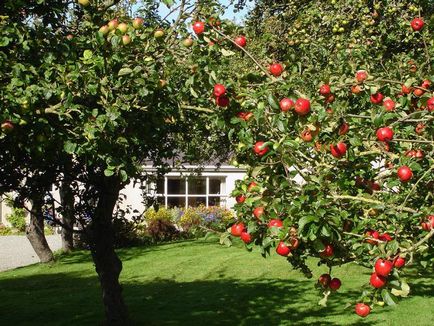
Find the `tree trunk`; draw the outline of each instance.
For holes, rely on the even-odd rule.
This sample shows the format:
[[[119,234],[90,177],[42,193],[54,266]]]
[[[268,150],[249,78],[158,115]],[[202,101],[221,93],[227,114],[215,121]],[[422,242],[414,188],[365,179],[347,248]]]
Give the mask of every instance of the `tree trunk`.
[[[37,199],[32,202],[32,207],[30,215],[30,221],[28,226],[26,230],[26,235],[32,246],[35,252],[39,258],[42,263],[46,263],[54,260],[54,257],[45,237],[44,230],[44,221],[42,209],[43,207],[43,202],[41,199]]]
[[[120,185],[118,179],[105,177],[105,185],[100,191],[97,204],[90,228],[90,237],[92,255],[98,275],[102,290],[103,303],[105,308],[106,325],[129,325],[127,309],[122,296],[122,288],[119,282],[119,276],[122,269],[122,263],[115,252],[114,247],[114,232],[112,223],[113,211],[119,195]]]
[[[73,240],[73,229],[75,221],[74,210],[74,195],[69,180],[65,179],[62,183],[60,189],[59,189],[62,208],[62,222],[64,225],[61,232],[62,242],[62,250],[67,253],[72,251],[74,249]]]

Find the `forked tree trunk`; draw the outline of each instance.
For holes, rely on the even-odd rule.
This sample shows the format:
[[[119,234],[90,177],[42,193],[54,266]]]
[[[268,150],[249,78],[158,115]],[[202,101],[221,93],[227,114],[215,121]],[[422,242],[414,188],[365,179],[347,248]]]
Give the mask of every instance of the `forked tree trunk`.
[[[62,250],[67,253],[72,251],[74,249],[73,240],[73,229],[75,221],[74,210],[74,195],[69,180],[65,179],[62,183],[59,190],[61,203],[63,209],[62,214],[62,222],[64,225],[61,232],[62,242]]]
[[[30,221],[27,227],[26,232],[27,237],[31,244],[35,252],[39,258],[42,263],[50,262],[54,260],[54,257],[45,237],[44,230],[44,221],[42,209],[43,207],[43,203],[42,199],[37,199],[32,201],[32,207],[30,215]]]
[[[91,246],[92,255],[98,275],[102,290],[102,295],[106,318],[105,323],[108,325],[128,325],[129,321],[126,306],[123,299],[122,292],[122,288],[119,282],[119,278],[122,268],[122,263],[115,252],[114,247],[114,232],[112,224],[113,211],[119,195],[120,187],[120,183],[113,178],[106,178],[105,185],[98,197],[98,203],[90,226]]]

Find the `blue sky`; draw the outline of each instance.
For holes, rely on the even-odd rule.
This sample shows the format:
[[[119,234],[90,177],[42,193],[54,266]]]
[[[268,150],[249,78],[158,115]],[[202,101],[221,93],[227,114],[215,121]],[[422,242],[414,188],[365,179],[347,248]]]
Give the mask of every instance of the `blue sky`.
[[[228,9],[223,17],[229,19],[233,20],[237,22],[241,22],[246,14],[248,10],[247,9],[243,9],[243,11],[235,13],[234,10],[233,6]],[[164,17],[169,11],[169,10],[164,4],[160,4],[160,14]],[[227,0],[222,0],[221,2],[223,5],[227,5],[231,1]],[[176,14],[177,13],[173,14],[176,15]],[[171,18],[171,17],[172,16],[168,17]]]

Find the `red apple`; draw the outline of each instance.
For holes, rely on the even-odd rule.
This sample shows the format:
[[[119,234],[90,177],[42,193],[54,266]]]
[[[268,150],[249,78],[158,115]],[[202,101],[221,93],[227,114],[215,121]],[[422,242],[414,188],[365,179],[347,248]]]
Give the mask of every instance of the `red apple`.
[[[243,231],[245,230],[245,226],[244,223],[240,222],[241,223],[236,223],[231,226],[231,234],[234,236],[240,236]]]
[[[384,233],[380,235],[379,236],[379,240],[386,242],[394,240],[393,239],[388,233]]]
[[[222,96],[226,94],[226,89],[224,85],[220,84],[215,84],[214,87],[213,95],[216,97],[218,97]]]
[[[313,136],[310,130],[309,129],[305,129],[301,134],[300,136],[305,142],[309,142],[312,141],[313,137]]]
[[[334,249],[332,245],[328,244],[326,244],[323,251],[320,252],[320,256],[323,258],[330,257],[332,257],[334,253]]]
[[[236,202],[239,203],[244,203],[246,199],[247,198],[243,195],[240,195],[236,196]]]
[[[330,289],[336,291],[341,287],[341,283],[340,279],[336,278],[335,278],[331,279],[331,280],[329,284]]]
[[[268,226],[269,228],[274,227],[280,228],[283,227],[283,221],[279,219],[273,219],[269,221]]]
[[[365,235],[370,238],[377,239],[379,239],[379,233],[376,231],[368,230]],[[371,239],[367,239],[366,242],[372,244],[372,245],[376,245],[379,243],[376,241]]]
[[[413,174],[412,170],[407,166],[402,166],[398,169],[397,174],[399,179],[403,182],[407,182],[412,178]]]
[[[194,21],[193,27],[193,31],[198,35],[202,34],[205,30],[205,24],[203,22],[199,21],[195,22]]]
[[[414,18],[411,22],[411,26],[414,31],[421,31],[424,26],[424,21],[420,18]]]
[[[12,132],[13,128],[14,130],[14,125],[11,121],[7,120],[5,120],[1,125],[1,129],[4,133],[8,133]]]
[[[321,86],[319,92],[321,95],[326,96],[330,94],[331,92],[331,90],[330,85],[326,84],[325,84]]]
[[[295,104],[293,100],[289,98],[283,98],[279,103],[280,108],[282,112],[286,112],[293,108]]]
[[[430,110],[430,112],[434,111],[434,97],[430,97],[432,98],[428,99],[427,104],[427,106],[426,106],[429,112]]]
[[[345,143],[341,142],[336,145],[330,144],[330,149],[332,156],[337,157],[335,158],[340,158],[344,156],[347,150],[347,146]]]
[[[282,65],[279,63],[274,63],[269,66],[269,71],[273,76],[277,77],[281,75],[283,71],[284,70]]]
[[[394,101],[390,99],[386,99],[385,101],[384,99],[383,105],[387,112],[388,111],[393,111],[395,109],[395,105],[396,106]]]
[[[257,142],[256,142],[253,148],[254,153],[259,156],[262,156],[266,154],[269,150],[268,145],[266,145],[264,146],[265,143],[263,141],[259,141]]]
[[[291,237],[289,241],[291,250],[295,250],[299,247],[300,243],[300,240],[299,239],[295,237]]]
[[[295,111],[298,115],[302,116],[307,115],[310,111],[310,102],[308,99],[300,98],[296,100],[295,107]]]
[[[361,83],[367,79],[368,75],[368,73],[364,70],[360,70],[356,72],[356,80],[360,83]]]
[[[433,227],[434,229],[434,215],[431,215],[427,216],[426,220],[421,223],[422,228],[426,231],[430,231]]]
[[[240,47],[245,47],[247,42],[245,36],[239,36],[235,38],[234,42]]]
[[[393,268],[393,262],[388,260],[380,259],[378,259],[375,264],[375,271],[377,275],[381,276],[386,277],[389,275]]]
[[[419,149],[415,151],[415,156],[413,157],[419,158],[423,158],[424,156],[424,152],[421,150]]]
[[[218,96],[220,97],[216,97],[216,105],[220,106],[221,107],[227,107],[229,104],[229,98],[226,96]]]
[[[371,310],[371,308],[367,305],[363,303],[357,303],[355,307],[355,310],[356,314],[360,316],[360,317],[364,317],[368,316]]]
[[[406,262],[404,258],[400,256],[398,256],[394,261],[394,267],[398,268],[402,268],[405,264],[405,262]]]
[[[340,127],[339,130],[338,134],[340,135],[344,135],[348,133],[349,129],[349,124],[345,122],[343,122]]]
[[[324,288],[328,287],[329,284],[331,280],[331,276],[328,274],[323,274],[319,277],[318,282],[318,283],[322,285]]]
[[[406,94],[410,94],[412,91],[412,87],[407,87],[407,86],[403,84],[401,87],[402,93]]]
[[[377,273],[372,273],[371,277],[370,278],[370,283],[373,287],[378,288],[384,287],[386,285],[387,281],[388,280],[384,277],[376,274]]]
[[[242,233],[241,231],[240,237],[243,242],[247,244],[251,243],[253,239],[252,238],[250,234],[244,231]]]
[[[382,93],[378,92],[374,94],[371,94],[370,99],[371,103],[376,104],[381,104],[383,102],[384,96]]]
[[[388,127],[381,127],[383,128],[379,128],[376,133],[377,139],[380,141],[387,142],[392,140],[393,138],[394,133],[392,129]]]
[[[280,241],[276,249],[277,254],[281,255],[282,256],[288,256],[291,251],[291,249],[282,241]]]
[[[335,99],[335,95],[333,94],[329,94],[325,96],[325,102],[328,103],[333,103]]]
[[[245,121],[248,121],[253,115],[253,113],[251,112],[240,112],[236,115],[240,118]]]
[[[258,187],[258,184],[255,182],[253,181],[249,183],[247,190],[250,192],[251,192],[255,190],[254,188]]]
[[[253,210],[253,214],[259,221],[260,217],[264,214],[264,207],[257,207]]]

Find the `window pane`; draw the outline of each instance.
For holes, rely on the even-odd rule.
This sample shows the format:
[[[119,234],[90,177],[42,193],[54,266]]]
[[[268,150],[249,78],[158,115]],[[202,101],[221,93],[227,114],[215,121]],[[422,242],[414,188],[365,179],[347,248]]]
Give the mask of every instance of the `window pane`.
[[[202,204],[205,205],[206,205],[206,197],[189,197],[188,200],[188,206],[196,207]]]
[[[179,179],[181,178],[175,179],[170,178],[170,179],[167,180],[167,188],[168,186],[167,193],[170,194],[185,194],[185,179]]]
[[[188,181],[188,193],[191,194],[195,195],[202,194],[206,194],[206,179],[204,178],[189,178]]]
[[[156,183],[156,192],[159,194],[164,194],[164,178],[162,179],[158,179]]]
[[[220,206],[221,201],[220,197],[209,197],[208,200],[208,205],[211,206]]]
[[[168,206],[169,208],[176,207],[185,207],[185,197],[169,197],[167,198]]]
[[[209,193],[212,194],[221,194],[221,183],[222,183],[221,179],[211,179],[210,177],[209,182]]]

